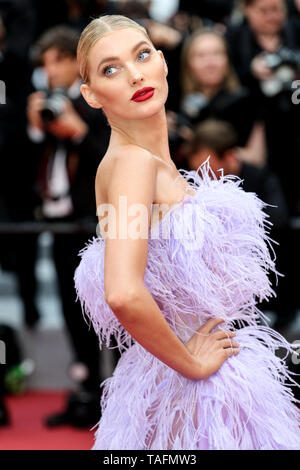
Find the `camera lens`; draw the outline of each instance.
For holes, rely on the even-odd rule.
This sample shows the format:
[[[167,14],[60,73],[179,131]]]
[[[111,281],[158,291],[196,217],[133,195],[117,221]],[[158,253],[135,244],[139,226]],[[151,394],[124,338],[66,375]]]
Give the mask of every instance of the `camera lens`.
[[[50,122],[58,118],[63,112],[65,107],[65,103],[66,97],[64,92],[60,90],[56,90],[49,94],[46,100],[43,108],[40,113],[42,119],[45,124]]]

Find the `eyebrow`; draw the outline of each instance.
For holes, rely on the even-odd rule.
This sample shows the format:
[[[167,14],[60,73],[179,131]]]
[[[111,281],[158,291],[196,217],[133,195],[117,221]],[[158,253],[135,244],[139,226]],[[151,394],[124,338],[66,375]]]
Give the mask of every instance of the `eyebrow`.
[[[98,72],[100,66],[104,63],[109,61],[118,60],[119,58],[120,57],[111,56],[113,57],[108,57],[104,59],[98,64],[97,71]],[[143,44],[148,44],[146,45],[150,46],[148,42],[144,40],[142,40],[132,48],[132,54],[137,49]]]

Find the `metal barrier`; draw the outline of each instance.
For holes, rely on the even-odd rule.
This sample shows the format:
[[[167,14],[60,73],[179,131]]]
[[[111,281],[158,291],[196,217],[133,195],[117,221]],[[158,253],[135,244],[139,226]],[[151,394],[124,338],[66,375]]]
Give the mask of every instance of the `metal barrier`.
[[[96,234],[97,222],[39,222],[31,221],[29,222],[0,222],[0,234],[4,235],[17,234],[38,234],[45,231],[58,234]]]
[[[47,222],[27,221],[25,222],[0,222],[0,235],[18,234],[36,234],[47,231],[52,233],[63,234],[97,234],[97,222],[88,221],[70,222]],[[289,226],[292,230],[300,231],[300,216],[298,217],[290,217]]]

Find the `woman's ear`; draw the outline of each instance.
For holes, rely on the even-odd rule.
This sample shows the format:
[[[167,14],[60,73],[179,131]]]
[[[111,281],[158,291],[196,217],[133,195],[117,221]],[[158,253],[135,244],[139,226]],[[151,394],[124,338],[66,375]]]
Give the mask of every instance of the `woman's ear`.
[[[92,107],[98,109],[102,108],[102,106],[101,104],[89,86],[85,84],[83,84],[80,86],[80,90],[82,95],[87,103]]]
[[[160,50],[156,51],[158,52],[163,61],[165,70],[166,76],[168,75],[168,69],[165,58],[164,59],[164,55],[162,51]]]

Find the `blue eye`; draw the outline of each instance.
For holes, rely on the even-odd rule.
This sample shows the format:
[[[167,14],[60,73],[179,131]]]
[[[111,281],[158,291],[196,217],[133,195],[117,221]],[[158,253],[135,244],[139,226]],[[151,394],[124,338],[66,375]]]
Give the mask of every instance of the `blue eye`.
[[[103,70],[103,74],[107,76],[113,75],[113,73],[107,73],[107,71],[111,69],[116,68],[115,66],[105,66]],[[142,51],[138,54],[138,58],[139,57],[144,54],[146,54],[150,55],[151,53],[151,49],[146,49]]]
[[[105,67],[103,70],[103,73],[106,75],[111,75],[113,74],[108,74],[106,73],[109,69],[116,68],[112,66],[107,66],[109,67]]]
[[[138,55],[141,56],[142,54],[146,54],[145,53],[150,55],[151,50],[149,49],[148,49],[141,51],[142,52]]]

